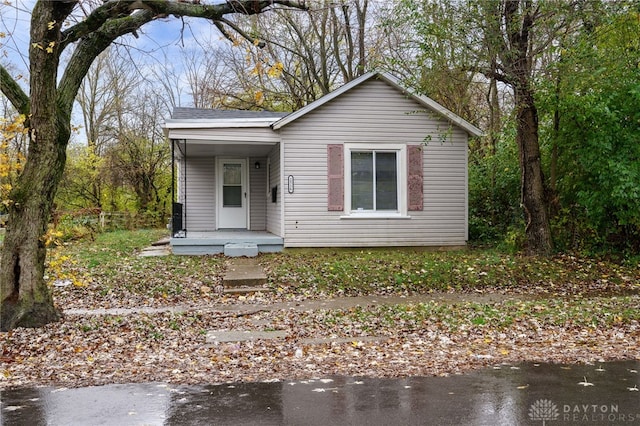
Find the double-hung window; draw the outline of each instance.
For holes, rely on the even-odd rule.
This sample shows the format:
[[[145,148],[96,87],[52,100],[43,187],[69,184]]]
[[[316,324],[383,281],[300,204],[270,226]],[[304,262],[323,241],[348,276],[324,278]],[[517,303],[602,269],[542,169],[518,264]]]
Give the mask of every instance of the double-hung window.
[[[406,215],[406,208],[402,208],[406,203],[406,194],[402,190],[406,185],[405,155],[404,148],[392,145],[387,145],[376,147],[355,144],[346,146],[345,154],[345,199],[348,215],[390,215],[394,216],[402,214]]]
[[[393,151],[351,151],[351,209],[359,211],[397,211],[398,205],[398,168],[397,153]]]

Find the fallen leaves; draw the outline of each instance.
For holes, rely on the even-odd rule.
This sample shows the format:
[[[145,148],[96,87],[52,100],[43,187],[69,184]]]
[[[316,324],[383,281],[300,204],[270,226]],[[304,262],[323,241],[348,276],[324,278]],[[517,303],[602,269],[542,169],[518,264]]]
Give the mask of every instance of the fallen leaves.
[[[527,361],[572,362],[600,362],[615,359],[640,357],[637,323],[593,329],[572,325],[539,327],[523,320],[510,327],[477,326],[459,319],[453,329],[447,321],[431,321],[420,316],[408,320],[404,309],[405,323],[401,329],[394,329],[392,322],[376,322],[375,333],[389,335],[385,341],[358,340],[370,319],[390,310],[387,306],[360,309],[326,310],[322,312],[285,309],[257,312],[253,315],[241,316],[217,315],[197,310],[178,313],[131,314],[124,316],[90,316],[69,315],[62,322],[39,329],[21,329],[1,335],[3,348],[0,387],[30,385],[81,386],[111,383],[140,382],[200,383],[284,379],[295,380],[321,375],[372,376],[447,375],[489,365]],[[204,330],[264,330],[267,324],[270,329],[287,330],[287,338],[205,345]],[[326,339],[328,330],[339,336],[355,331],[350,340],[335,342]],[[342,318],[345,328],[335,325],[328,329],[326,320],[334,317]],[[318,344],[301,344],[302,340],[311,337],[320,339]],[[410,312],[420,314],[420,307],[413,306]]]
[[[269,294],[227,297],[216,292],[225,263],[221,256],[141,258],[126,253],[121,242],[112,246],[84,248],[82,252],[53,257],[53,270],[84,277],[85,286],[53,286],[55,302],[68,311],[63,321],[38,329],[22,329],[0,334],[0,388],[27,385],[79,386],[135,382],[203,383],[284,379],[293,380],[319,376],[373,376],[448,375],[483,366],[527,361],[568,363],[640,358],[640,270],[636,267],[565,256],[548,259],[536,259],[485,252],[426,253],[390,250],[362,251],[296,251],[259,257],[277,291]],[[321,309],[295,308],[310,299],[326,300],[331,295],[405,295],[425,292],[431,299],[422,303],[366,304],[349,308],[328,303]],[[208,330],[231,331],[285,331],[285,338],[206,344]]]
[[[438,291],[477,292],[483,293],[499,291],[515,294],[529,294],[533,293],[556,296],[580,295],[584,296],[636,294],[640,292],[640,269],[637,264],[620,264],[610,261],[576,257],[571,255],[559,255],[550,259],[520,256],[480,250],[438,253],[426,253],[415,250],[357,250],[345,251],[328,249],[324,250],[302,250],[280,255],[266,256],[262,262],[277,285],[294,287],[300,291],[323,292],[336,295],[387,294],[407,294],[415,292]]]

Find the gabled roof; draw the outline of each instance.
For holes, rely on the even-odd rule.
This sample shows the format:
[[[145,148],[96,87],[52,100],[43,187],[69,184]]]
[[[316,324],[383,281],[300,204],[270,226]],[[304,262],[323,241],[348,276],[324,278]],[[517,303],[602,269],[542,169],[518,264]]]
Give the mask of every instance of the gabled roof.
[[[377,78],[384,81],[401,92],[409,96],[414,100],[425,107],[437,113],[447,120],[458,126],[470,134],[476,136],[482,136],[483,132],[478,128],[428,97],[423,95],[419,95],[409,90],[402,86],[397,78],[385,72],[369,72],[335,90],[300,109],[292,113],[287,115],[272,124],[272,128],[275,130],[279,129],[300,118],[328,102],[338,97],[344,93],[372,78]]]
[[[268,111],[231,110],[215,109],[209,109],[182,107],[175,107],[171,116],[172,120],[198,119],[207,120],[213,119],[264,118],[273,118],[277,119],[289,114],[287,113]]]
[[[237,127],[268,127],[275,121],[287,115],[289,113],[266,111],[230,110],[214,109],[203,109],[197,108],[175,107],[170,119],[165,120],[164,130],[179,128],[183,129],[190,128],[214,128]]]

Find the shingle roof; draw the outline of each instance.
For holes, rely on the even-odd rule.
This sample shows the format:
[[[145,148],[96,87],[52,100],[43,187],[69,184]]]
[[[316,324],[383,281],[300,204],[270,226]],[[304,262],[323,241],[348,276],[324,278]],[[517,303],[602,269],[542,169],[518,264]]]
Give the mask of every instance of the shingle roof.
[[[181,107],[175,107],[171,116],[171,119],[183,120],[196,119],[232,119],[255,118],[269,118],[278,119],[288,115],[288,113],[268,111],[229,110],[215,109],[208,109]]]

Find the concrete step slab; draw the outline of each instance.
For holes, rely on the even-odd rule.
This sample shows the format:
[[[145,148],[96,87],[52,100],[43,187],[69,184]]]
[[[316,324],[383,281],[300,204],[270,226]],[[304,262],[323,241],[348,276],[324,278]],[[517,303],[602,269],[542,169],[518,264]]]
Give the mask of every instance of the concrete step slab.
[[[272,292],[273,290],[269,288],[259,286],[257,287],[252,287],[242,286],[240,287],[236,287],[226,288],[223,290],[223,294],[232,295],[241,295],[246,294],[257,293]]]
[[[258,245],[254,243],[229,243],[224,245],[224,255],[230,257],[243,257],[241,256],[250,257],[256,257],[259,251],[258,249]]]
[[[223,277],[223,285],[225,288],[246,287],[258,287],[267,283],[267,277],[262,267],[255,264],[239,264],[231,263],[228,267]]]
[[[164,246],[169,245],[170,241],[170,237],[164,237],[159,240],[150,244],[153,246]]]
[[[242,342],[258,340],[268,340],[283,339],[288,336],[288,331],[284,330],[262,331],[245,331],[236,330],[232,331],[208,331],[206,337],[206,344],[217,343]]]
[[[139,254],[139,257],[152,257],[167,256],[171,254],[171,248],[168,246],[152,246],[143,249]]]

